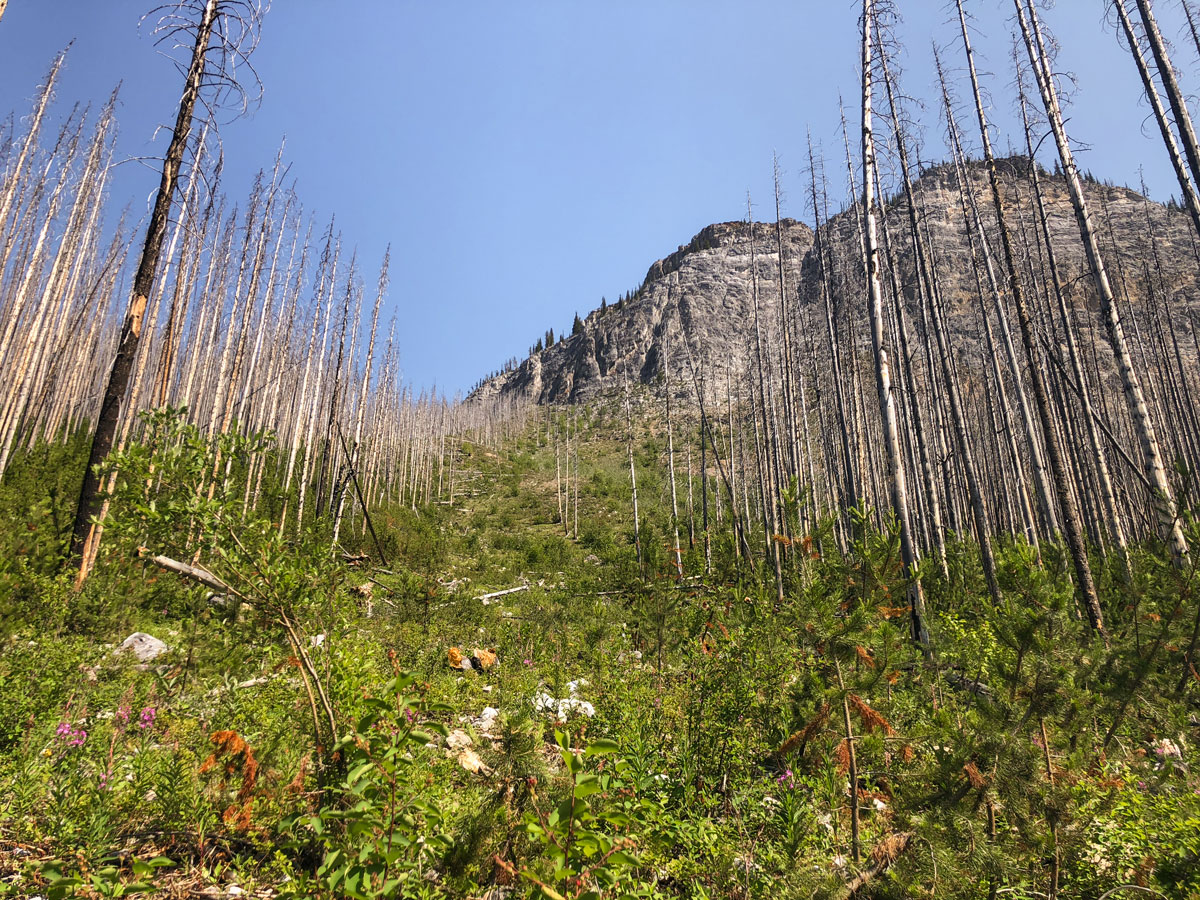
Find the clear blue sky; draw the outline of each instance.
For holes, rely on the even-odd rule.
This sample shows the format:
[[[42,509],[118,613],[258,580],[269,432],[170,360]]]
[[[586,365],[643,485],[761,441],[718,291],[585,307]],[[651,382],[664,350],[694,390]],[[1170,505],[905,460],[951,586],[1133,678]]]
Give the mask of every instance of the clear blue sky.
[[[785,213],[807,220],[803,199],[806,125],[834,162],[841,159],[837,93],[845,93],[853,136],[857,113],[857,3],[748,0],[553,0],[509,2],[409,0],[274,0],[254,61],[266,93],[256,112],[223,126],[227,192],[240,201],[258,168],[269,167],[283,136],[302,203],[323,218],[333,212],[371,279],[388,243],[394,247],[389,306],[400,314],[399,338],[405,375],[413,384],[463,390],[510,356],[522,356],[546,327],[568,328],[573,318],[639,283],[649,265],[709,223],[744,217],[747,190],[764,217],[771,213],[771,153],[778,151],[785,174]],[[75,39],[58,95],[61,114],[75,101],[99,103],[123,79],[118,155],[123,158],[162,154],[168,136],[154,127],[172,120],[182,79],[157,52],[148,26],[137,27],[153,0],[12,0],[0,25],[0,115],[23,115],[54,53]],[[1080,162],[1099,176],[1135,185],[1142,164],[1153,196],[1163,198],[1177,191],[1130,61],[1102,20],[1102,0],[1062,0],[1044,18],[1064,46],[1058,68],[1078,77],[1069,129],[1089,149]],[[923,121],[927,160],[941,158],[941,126],[932,92],[931,40],[943,44],[953,66],[961,56],[942,0],[899,0],[906,93],[930,99]],[[971,0],[979,22],[975,41],[1002,127],[998,148],[1008,145],[1012,118],[1009,0]],[[134,162],[120,166],[112,203],[143,213],[158,182],[155,173]],[[1198,61],[1173,4],[1159,1],[1160,15],[1188,87],[1195,90]],[[844,168],[830,164],[840,197]]]

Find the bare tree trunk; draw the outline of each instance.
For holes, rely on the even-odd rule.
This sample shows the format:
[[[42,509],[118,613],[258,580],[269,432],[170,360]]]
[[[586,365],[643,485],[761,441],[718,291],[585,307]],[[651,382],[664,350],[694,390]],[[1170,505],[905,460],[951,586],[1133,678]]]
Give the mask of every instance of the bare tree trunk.
[[[864,0],[863,10],[862,67],[862,151],[866,262],[873,346],[875,352],[877,389],[884,426],[892,491],[892,505],[899,523],[902,558],[910,581],[909,600],[912,638],[928,653],[931,644],[925,619],[924,596],[918,570],[918,562],[913,541],[905,475],[899,440],[897,415],[892,392],[888,350],[884,337],[883,305],[875,215],[875,154],[872,113],[873,53],[872,29],[876,26],[874,0]]]
[[[755,353],[761,417],[763,456],[759,459],[760,488],[767,554],[773,565],[776,587],[776,600],[778,604],[783,604],[784,594],[779,542],[775,540],[775,535],[780,533],[777,517],[778,505],[778,493],[772,460],[778,453],[773,453],[773,432],[771,419],[768,415],[768,398],[765,369],[766,363],[761,331],[758,286],[755,229],[749,195],[747,199],[748,224],[751,249],[751,287],[754,316]],[[759,421],[756,417],[755,426],[757,432]],[[753,391],[752,387],[752,416],[753,412]]]
[[[623,372],[626,418],[627,418],[627,447],[631,478],[633,513],[634,539],[637,561],[640,569],[643,564],[643,555],[641,546],[636,474],[633,449],[633,431],[632,408],[627,370],[623,368]]]
[[[809,140],[809,157],[811,180],[811,196],[816,227],[815,238],[815,248],[820,274],[820,288],[824,295],[825,333],[830,355],[843,464],[842,479],[842,498],[843,514],[838,519],[844,519],[848,509],[858,504],[859,492],[850,444],[850,431],[838,343],[835,331],[834,294],[826,256],[826,247],[821,228],[823,204],[818,205],[816,169],[810,135]]]
[[[673,552],[677,578],[682,579],[683,571],[679,533],[679,515],[676,482],[671,405],[670,356],[668,345],[664,352],[664,374],[668,447],[668,466],[671,496],[673,540]],[[576,490],[579,484],[577,475]],[[576,505],[576,517],[578,511]]]
[[[1115,0],[1114,5],[1117,11],[1119,22],[1127,41],[1141,80],[1146,97],[1150,104],[1178,181],[1184,201],[1198,234],[1200,234],[1200,200],[1185,165],[1160,96],[1142,52],[1138,39],[1126,10],[1124,0]],[[1161,48],[1161,36],[1159,36],[1159,46],[1165,58],[1165,48]],[[1191,24],[1191,14],[1188,10],[1188,19]]]
[[[1029,126],[1024,88],[1020,85],[1020,98],[1024,128],[1038,217],[1053,289],[1073,372],[1080,389],[1080,398],[1111,536],[1121,556],[1127,575],[1129,570],[1127,541],[1116,502],[1115,494],[1105,451],[1099,435],[1087,382],[1083,369],[1074,328],[1069,316],[1054,245],[1050,235],[1048,218],[1044,203],[1038,165],[1034,156],[1031,130]]]
[[[1029,4],[1027,14],[1021,0],[1014,0],[1018,18],[1027,52],[1059,152],[1092,276],[1099,294],[1109,339],[1114,351],[1126,398],[1126,403],[1140,442],[1147,480],[1154,486],[1153,497],[1161,537],[1169,543],[1174,561],[1181,566],[1188,561],[1189,549],[1180,524],[1171,488],[1167,478],[1153,421],[1125,338],[1123,326],[1077,169],[1067,136],[1035,9]]]
[[[784,420],[790,457],[789,464],[790,474],[798,475],[800,468],[795,387],[793,375],[793,353],[791,345],[791,317],[788,305],[784,246],[782,236],[780,170],[777,156],[773,159],[776,223],[775,221],[778,278],[779,282],[779,311],[782,342],[782,359],[781,372],[784,394]]]
[[[90,554],[89,538],[93,531],[92,518],[101,510],[100,467],[110,450],[118,427],[122,403],[141,336],[144,315],[157,270],[180,170],[205,72],[207,51],[213,34],[219,7],[219,0],[207,0],[197,28],[195,45],[172,137],[164,163],[159,187],[133,288],[133,293],[122,328],[118,351],[108,378],[77,506],[71,544],[71,556],[85,561]],[[88,571],[86,564],[80,567],[78,585],[86,579]]]
[[[901,341],[901,355],[905,358],[906,390],[910,404],[912,424],[931,521],[930,525],[940,569],[944,578],[949,580],[944,528],[938,495],[933,480],[925,431],[912,371],[912,356],[908,349],[908,327],[903,298],[894,286],[893,291],[898,333]],[[887,66],[886,53],[880,48],[881,70],[889,106],[909,215],[909,223],[916,270],[915,283],[919,305],[923,308],[927,303],[926,284],[928,280],[925,260],[917,223],[917,212],[910,173],[907,143],[897,102],[893,82]],[[991,546],[985,548],[984,568],[988,568]],[[886,245],[887,236],[886,215],[883,221]],[[897,277],[894,263],[891,267],[893,280]]]
[[[346,461],[349,468],[347,479],[343,483],[337,500],[332,539],[332,545],[336,548],[338,544],[339,532],[349,480],[356,476],[363,436],[363,426],[372,371],[374,351],[380,306],[387,290],[390,259],[390,245],[386,252],[380,273],[376,299],[374,304],[365,367],[357,404],[355,428],[350,458]],[[445,429],[443,425],[442,429],[443,435],[443,448]]]
[[[1169,56],[1162,36],[1153,13],[1150,0],[1136,0],[1147,39],[1163,84],[1191,171],[1193,182],[1200,182],[1200,146],[1187,103]],[[1123,5],[1123,0],[1118,0],[1118,5]]]
[[[1044,382],[1040,354],[1034,341],[1032,323],[1007,223],[1006,212],[983,105],[962,0],[956,0],[959,18],[984,153],[1009,281],[1009,290],[1017,309],[1019,327],[1029,364],[1029,374],[1058,502],[1065,539],[1075,568],[1077,590],[1093,628],[1107,639],[1107,635],[1083,539],[1079,514],[1070,490],[1064,457],[1050,413],[1049,402]],[[1031,441],[1036,441],[1036,435],[1031,435]],[[1019,370],[1014,376],[1020,378]]]

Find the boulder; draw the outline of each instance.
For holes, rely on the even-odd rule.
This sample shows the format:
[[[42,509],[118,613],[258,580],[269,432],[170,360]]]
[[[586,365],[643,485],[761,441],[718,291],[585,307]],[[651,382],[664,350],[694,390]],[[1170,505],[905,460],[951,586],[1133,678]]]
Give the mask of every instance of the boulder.
[[[127,637],[116,649],[113,653],[120,655],[131,652],[139,662],[149,662],[168,652],[170,648],[164,642],[153,636],[142,632],[136,632]]]

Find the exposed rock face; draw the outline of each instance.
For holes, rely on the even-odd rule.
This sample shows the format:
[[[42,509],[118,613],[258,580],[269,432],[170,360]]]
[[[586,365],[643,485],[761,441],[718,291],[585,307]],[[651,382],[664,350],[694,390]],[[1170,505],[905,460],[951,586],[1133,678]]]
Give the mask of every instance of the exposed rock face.
[[[678,251],[651,265],[641,289],[630,302],[588,314],[583,332],[566,338],[485,383],[471,396],[482,399],[518,393],[540,403],[576,402],[621,385],[622,376],[650,383],[667,363],[673,379],[689,380],[688,347],[698,365],[715,376],[745,371],[755,337],[753,258],[756,269],[760,324],[764,342],[778,354],[779,282],[776,226],[772,223],[733,222],[709,225]],[[1132,190],[1092,183],[1087,189],[1118,299],[1142,320],[1165,298],[1173,310],[1187,312],[1176,320],[1187,359],[1195,359],[1191,323],[1197,304],[1197,266],[1187,214],[1147,200]],[[953,169],[940,165],[927,171],[916,183],[916,197],[931,236],[953,344],[967,367],[964,377],[970,380],[983,349],[976,282]],[[786,218],[780,226],[787,289],[795,323],[793,352],[824,372],[827,357],[820,273],[813,231],[802,223]],[[868,345],[869,335],[859,254],[858,209],[850,208],[822,227],[820,237],[831,274],[840,340],[853,336],[861,351]],[[1065,181],[1043,173],[1050,232],[1069,298],[1087,322],[1098,324],[1098,301],[1090,279]],[[1050,311],[1049,279],[1037,236],[1036,209],[1024,159],[1002,160],[1010,224],[1018,252],[1027,252],[1026,290],[1038,309]],[[919,328],[922,313],[917,305],[906,201],[902,195],[887,206],[886,224],[894,245],[898,279],[914,327]],[[995,275],[1003,291],[1005,279],[986,172],[980,164],[971,166],[970,183],[993,249]],[[1096,341],[1101,358],[1112,357],[1100,330]],[[1158,276],[1147,216],[1157,239]],[[981,283],[988,290],[986,271],[980,270]]]
[[[516,369],[487,381],[473,396],[483,398],[519,392],[540,403],[571,402],[586,399],[628,377],[632,380],[653,381],[668,358],[673,377],[682,378],[689,371],[684,336],[689,338],[692,352],[706,360],[719,359],[738,368],[743,367],[754,324],[750,227],[745,221],[708,225],[685,246],[651,266],[641,289],[629,302],[587,315],[583,333],[572,335],[526,360]],[[754,261],[758,272],[760,312],[764,325],[778,314],[767,306],[778,301],[777,242],[775,224],[754,223]],[[813,232],[808,226],[788,218],[779,223],[790,284],[800,264],[813,245]]]

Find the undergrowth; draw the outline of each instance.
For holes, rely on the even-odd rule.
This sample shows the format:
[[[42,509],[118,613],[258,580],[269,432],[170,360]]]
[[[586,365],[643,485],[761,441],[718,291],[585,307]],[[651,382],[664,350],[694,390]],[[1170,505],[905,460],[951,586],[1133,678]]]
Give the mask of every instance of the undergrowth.
[[[558,523],[554,455],[543,426],[500,448],[463,441],[454,448],[462,481],[454,503],[373,509],[379,547],[353,517],[336,552],[322,526],[279,536],[280,498],[268,482],[257,509],[245,506],[241,462],[270,438],[230,439],[216,449],[169,410],[149,415],[143,438],[122,455],[98,571],[77,593],[63,555],[85,447],[80,439],[36,448],[15,463],[0,486],[0,892],[8,896],[117,896],[154,889],[172,896],[203,887],[297,897],[845,897],[1046,897],[1097,898],[1124,884],[1170,898],[1200,897],[1200,778],[1195,774],[1200,676],[1187,664],[1198,602],[1196,573],[1173,571],[1155,547],[1138,548],[1128,581],[1106,569],[1100,580],[1113,643],[1106,648],[1081,623],[1060,553],[1044,547],[1044,568],[1020,540],[997,547],[1005,606],[991,606],[969,541],[952,541],[948,580],[929,565],[926,575],[935,658],[927,660],[909,641],[896,535],[863,511],[846,554],[837,553],[832,522],[820,523],[786,555],[786,602],[777,604],[770,573],[744,561],[713,514],[713,574],[705,578],[702,535],[681,527],[684,580],[676,579],[662,441],[650,434],[638,448],[643,565],[634,556],[624,441],[616,412],[592,408],[582,418],[579,535]],[[114,650],[133,631],[154,634],[170,649],[145,663]],[[156,556],[199,565],[228,589],[218,590],[155,563]],[[197,488],[212,470],[214,449],[232,465],[211,495]],[[452,649],[479,667],[454,668]]]

